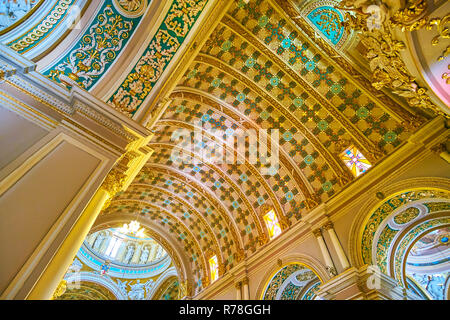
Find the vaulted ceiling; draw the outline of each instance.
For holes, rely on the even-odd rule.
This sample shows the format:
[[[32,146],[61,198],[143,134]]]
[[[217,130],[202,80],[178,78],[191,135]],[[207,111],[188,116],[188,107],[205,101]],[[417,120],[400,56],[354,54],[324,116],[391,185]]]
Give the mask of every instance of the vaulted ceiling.
[[[125,1],[107,0],[102,5],[77,1],[90,15],[88,27],[79,31],[70,45],[60,42],[56,50],[61,53],[57,59],[35,57],[44,75],[69,86],[78,85],[98,96],[114,108],[135,119],[138,111],[154,107],[149,101],[168,85],[174,87],[164,96],[169,103],[153,126],[154,136],[149,145],[154,151],[149,161],[127,190],[117,195],[101,216],[139,214],[147,222],[146,226],[165,231],[165,246],[180,246],[191,273],[193,289],[197,292],[210,283],[208,259],[215,254],[218,258],[220,275],[224,274],[268,242],[270,237],[262,216],[273,208],[284,232],[315,207],[327,201],[357,179],[342,158],[342,153],[349,147],[359,151],[373,167],[408,139],[427,119],[372,86],[360,64],[349,60],[346,50],[359,42],[353,32],[348,33],[342,26],[343,12],[334,8],[339,2],[328,0],[277,1],[271,0],[229,1],[219,21],[209,21],[201,15],[218,3],[212,0],[155,1],[134,1],[136,7]],[[204,160],[203,151],[209,154],[225,145],[225,151],[243,156],[234,144],[226,142],[235,132],[276,128],[279,132],[278,141],[260,142],[272,151],[274,142],[279,144],[279,166],[275,171],[259,160],[255,162],[213,163]],[[177,163],[171,155],[181,150],[191,155],[193,160],[187,163]],[[207,37],[193,36],[191,30],[202,19],[202,28]],[[181,129],[190,131],[191,142],[179,143]],[[169,73],[180,68],[184,71],[178,77]],[[198,43],[202,43],[196,56],[190,56]],[[184,58],[190,60],[188,65],[180,65]]]
[[[242,1],[233,1],[170,94],[170,104],[152,129],[155,135],[150,144],[154,152],[148,163],[127,191],[117,196],[104,214],[122,212],[139,212],[154,223],[164,227],[177,243],[181,244],[190,263],[197,291],[209,283],[208,257],[218,255],[221,275],[231,269],[246,256],[250,256],[269,241],[268,231],[262,217],[268,210],[274,209],[283,230],[291,227],[313,208],[331,198],[356,179],[339,155],[352,144],[366,157],[371,165],[375,165],[401,145],[426,119],[411,113],[382,93],[375,91],[354,66],[341,57],[341,48],[352,35],[340,34],[345,40],[335,43],[326,37],[326,20],[321,24],[307,18],[313,10],[322,8],[325,12],[334,13],[324,5],[326,1],[310,1],[303,5],[293,3],[256,0],[246,4]],[[279,169],[268,173],[261,170],[266,166],[259,161],[252,163],[247,160],[242,163],[210,163],[202,158],[202,150],[219,150],[224,143],[229,152],[239,153],[234,144],[226,143],[227,138],[240,130],[245,132],[251,129],[279,129]],[[193,162],[177,163],[171,156],[181,150],[191,155]],[[193,141],[181,143],[179,137],[182,129],[188,129]],[[132,85],[137,88],[141,85],[138,78]],[[195,130],[202,133],[200,137],[194,134]]]

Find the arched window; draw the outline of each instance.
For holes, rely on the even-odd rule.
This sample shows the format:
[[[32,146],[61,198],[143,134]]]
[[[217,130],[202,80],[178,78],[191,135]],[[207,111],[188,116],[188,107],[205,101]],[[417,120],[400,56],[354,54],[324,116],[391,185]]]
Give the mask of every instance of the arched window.
[[[211,283],[218,279],[219,274],[218,271],[218,262],[216,254],[209,259],[210,273],[211,279]]]
[[[357,177],[365,172],[373,165],[369,162],[366,158],[357,148],[353,146],[348,147],[345,151],[341,153],[340,157],[345,164],[351,171],[354,176]]]
[[[276,215],[273,209],[266,213],[263,217],[267,227],[269,234],[270,239],[272,239],[278,236],[282,233],[281,227],[278,220]]]

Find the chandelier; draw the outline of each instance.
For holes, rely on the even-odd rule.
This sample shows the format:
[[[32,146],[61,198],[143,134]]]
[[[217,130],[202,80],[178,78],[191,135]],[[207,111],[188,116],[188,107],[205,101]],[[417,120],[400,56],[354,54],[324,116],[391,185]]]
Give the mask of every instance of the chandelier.
[[[128,224],[123,224],[123,226],[117,230],[121,233],[134,236],[140,238],[145,237],[144,232],[145,231],[144,228],[141,228],[140,223],[136,221],[132,221]]]

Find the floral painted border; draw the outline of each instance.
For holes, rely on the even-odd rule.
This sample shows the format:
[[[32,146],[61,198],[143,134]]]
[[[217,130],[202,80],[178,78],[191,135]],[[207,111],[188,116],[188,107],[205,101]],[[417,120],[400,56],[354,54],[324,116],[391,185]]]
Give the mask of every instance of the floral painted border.
[[[62,58],[43,72],[44,75],[57,82],[64,83],[69,85],[75,83],[84,89],[90,90],[107,71],[113,63],[115,59],[126,45],[141,20],[142,16],[134,18],[127,17],[121,14],[113,4],[113,0],[106,0],[98,12],[94,20],[75,46]]]
[[[148,46],[139,60],[127,77],[120,86],[110,98],[108,102],[111,106],[129,116],[133,116],[149,94],[151,90],[162,74],[180,47],[207,3],[207,0],[182,0],[173,2],[163,22]]]

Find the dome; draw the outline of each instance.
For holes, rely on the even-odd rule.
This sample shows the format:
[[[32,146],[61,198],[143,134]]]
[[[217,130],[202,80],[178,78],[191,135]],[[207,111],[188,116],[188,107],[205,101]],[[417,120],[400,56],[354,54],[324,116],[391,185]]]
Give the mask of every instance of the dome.
[[[128,224],[124,224],[121,228],[110,228],[94,232],[87,237],[80,249],[79,256],[81,260],[93,269],[102,270],[107,269],[109,275],[116,277],[127,278],[143,278],[155,276],[169,267],[171,263],[170,257],[164,249],[152,238],[146,235],[144,228],[141,228],[138,222],[133,221]]]

